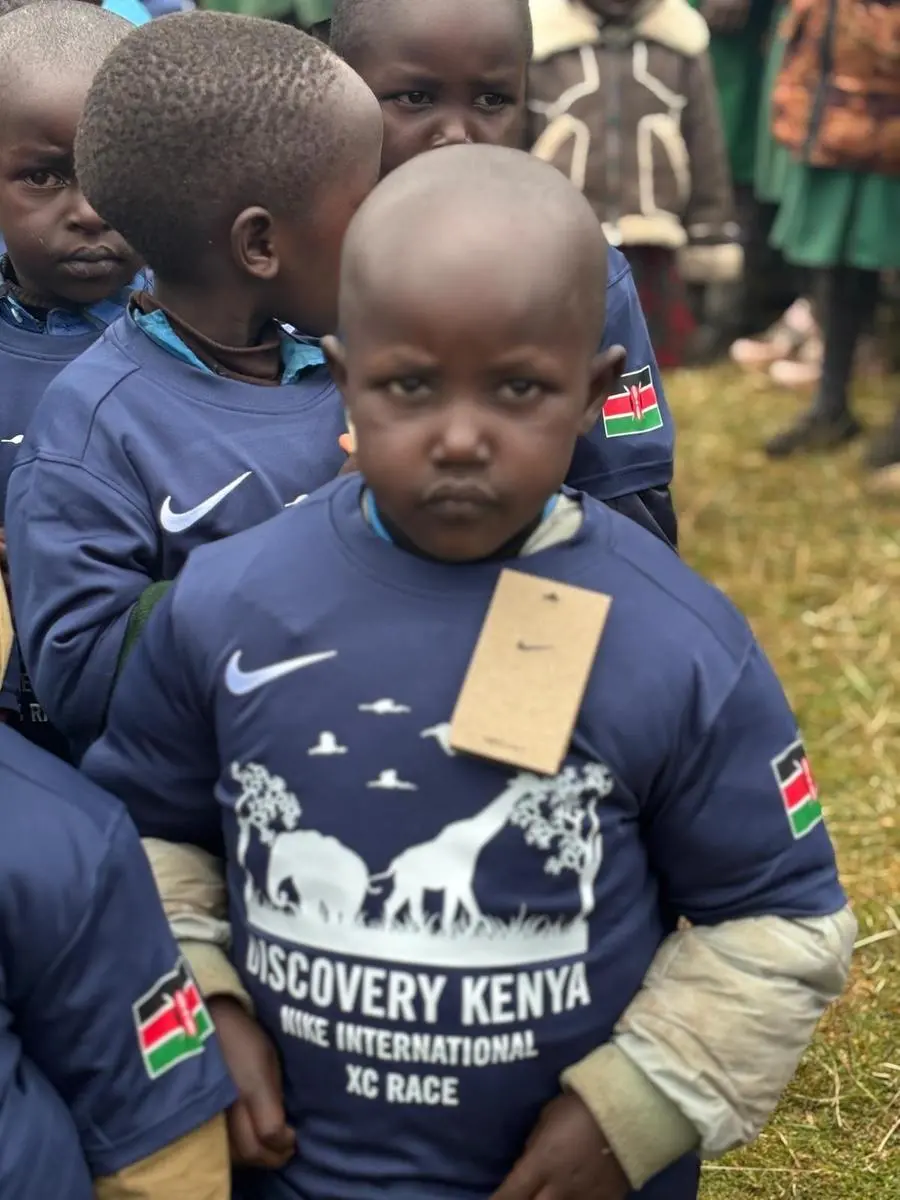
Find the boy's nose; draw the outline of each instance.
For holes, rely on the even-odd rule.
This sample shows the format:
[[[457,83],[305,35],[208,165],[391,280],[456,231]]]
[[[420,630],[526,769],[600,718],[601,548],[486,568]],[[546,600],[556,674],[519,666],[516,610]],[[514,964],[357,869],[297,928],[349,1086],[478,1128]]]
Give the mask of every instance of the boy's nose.
[[[490,450],[480,423],[463,406],[456,412],[448,415],[442,429],[440,438],[435,448],[435,461],[439,464],[449,464],[482,465],[490,459]]]
[[[73,193],[69,219],[71,226],[89,233],[102,233],[110,227],[91,206],[79,188]]]
[[[473,139],[469,132],[465,118],[462,114],[448,114],[440,123],[433,139],[433,148],[439,148],[445,146],[471,143]]]

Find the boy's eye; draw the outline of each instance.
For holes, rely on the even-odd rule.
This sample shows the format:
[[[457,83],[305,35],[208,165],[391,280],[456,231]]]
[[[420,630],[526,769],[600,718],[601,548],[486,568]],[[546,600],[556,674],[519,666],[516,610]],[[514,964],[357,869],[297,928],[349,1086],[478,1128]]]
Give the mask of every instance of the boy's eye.
[[[30,186],[41,189],[56,187],[66,186],[66,182],[58,173],[45,169],[30,171],[24,178],[26,183]]]
[[[518,403],[525,401],[536,401],[543,395],[546,389],[543,385],[534,380],[523,378],[515,378],[504,381],[499,388],[499,395],[502,400]]]
[[[420,399],[425,397],[430,389],[427,381],[421,377],[410,375],[393,378],[387,384],[386,389],[391,396],[403,399]]]
[[[427,92],[420,90],[415,90],[397,94],[392,99],[398,104],[405,107],[421,108],[427,106],[431,101],[431,97]]]
[[[475,106],[482,109],[490,111],[497,111],[509,106],[512,102],[510,98],[501,94],[488,92],[478,96],[475,101]]]

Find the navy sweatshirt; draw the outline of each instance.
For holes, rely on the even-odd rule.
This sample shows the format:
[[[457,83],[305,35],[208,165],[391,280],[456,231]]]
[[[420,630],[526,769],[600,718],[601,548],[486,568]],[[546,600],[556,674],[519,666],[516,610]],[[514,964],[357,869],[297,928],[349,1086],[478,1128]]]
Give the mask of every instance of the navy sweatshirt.
[[[275,388],[248,384],[195,368],[152,341],[127,314],[52,384],[31,425],[10,478],[7,533],[13,595],[23,656],[48,717],[70,741],[76,758],[100,730],[132,606],[151,582],[175,579],[192,548],[258,524],[334,478],[345,458],[337,439],[345,429],[341,403],[325,366],[306,371],[297,383]]]
[[[106,732],[85,756],[84,771],[124,800],[142,835],[225,849],[235,965],[283,1059],[287,1117],[297,1132],[298,1156],[280,1173],[260,1177],[244,1194],[254,1200],[488,1200],[511,1167],[564,1070],[608,1040],[678,914],[705,925],[767,913],[793,918],[831,913],[844,904],[830,842],[813,803],[803,837],[791,828],[785,804],[803,779],[772,767],[796,759],[797,727],[778,682],[741,615],[658,540],[601,504],[585,498],[583,527],[570,541],[521,559],[454,566],[425,560],[379,539],[360,512],[361,481],[351,475],[262,527],[196,553],[151,618],[114,691]],[[612,606],[563,769],[549,779],[452,751],[448,737],[450,716],[502,567],[611,594]],[[694,1200],[699,1166],[688,1156],[642,1189],[643,1200]]]
[[[40,318],[21,308],[11,296],[0,294],[0,526],[5,525],[5,502],[9,475],[35,409],[48,385],[60,371],[95,342],[104,328],[124,310],[124,295],[105,301],[82,313],[54,310]],[[22,729],[33,740],[59,754],[66,754],[65,741],[52,729],[34,695],[27,672],[22,671],[19,649],[15,646],[5,678],[0,685],[0,708],[18,713]]]
[[[8,480],[18,448],[22,443],[33,412],[47,387],[65,366],[91,346],[100,334],[100,329],[64,336],[56,336],[17,328],[0,318],[0,525],[5,524],[5,505]]]
[[[179,959],[140,840],[122,807],[79,774],[8,729],[0,728],[0,1083],[0,1196],[25,1200],[92,1200],[92,1178],[110,1175],[154,1153],[203,1124],[230,1103],[235,1093],[209,1030],[179,1031],[169,985],[180,974]],[[169,1021],[170,1054],[153,1053],[159,1017]]]

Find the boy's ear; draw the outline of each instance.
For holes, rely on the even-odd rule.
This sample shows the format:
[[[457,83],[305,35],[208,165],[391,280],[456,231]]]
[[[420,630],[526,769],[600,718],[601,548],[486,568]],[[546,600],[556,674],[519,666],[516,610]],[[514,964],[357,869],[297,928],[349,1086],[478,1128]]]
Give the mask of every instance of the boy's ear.
[[[337,336],[329,335],[322,339],[320,344],[327,361],[333,380],[339,391],[344,392],[347,375],[345,348]]]
[[[627,358],[626,350],[621,346],[616,345],[602,351],[595,356],[591,365],[588,403],[583,415],[581,427],[579,431],[582,436],[587,435],[600,418],[603,406],[623,372]]]
[[[280,264],[274,241],[272,216],[266,209],[255,206],[241,211],[234,220],[231,230],[231,245],[233,260],[242,271],[261,281],[269,281],[277,276]]]

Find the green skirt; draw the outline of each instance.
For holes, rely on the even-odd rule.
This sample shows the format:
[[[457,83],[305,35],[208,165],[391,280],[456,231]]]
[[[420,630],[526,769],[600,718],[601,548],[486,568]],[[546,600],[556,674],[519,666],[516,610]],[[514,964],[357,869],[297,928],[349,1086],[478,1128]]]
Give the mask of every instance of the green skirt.
[[[769,44],[763,72],[757,130],[754,188],[757,199],[764,203],[775,204],[781,200],[786,176],[792,161],[790,151],[772,137],[771,98],[784,57],[786,43],[778,35],[778,27],[786,9],[786,3],[781,3],[775,10],[769,32]]]
[[[710,33],[709,53],[716,82],[723,128],[733,182],[742,185],[753,184],[756,146],[756,123],[759,110],[762,68],[762,44],[770,20],[772,0],[750,0],[746,23],[740,31],[733,33]],[[693,8],[700,9],[702,0],[689,0]]]
[[[330,18],[333,5],[332,0],[200,0],[200,6],[209,9],[265,18],[278,19],[290,16],[297,18],[304,27],[308,27],[323,20]]]
[[[814,167],[791,159],[784,177],[780,206],[771,235],[771,243],[793,264],[812,268],[824,268],[842,265],[877,271],[900,269],[900,177]]]

